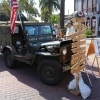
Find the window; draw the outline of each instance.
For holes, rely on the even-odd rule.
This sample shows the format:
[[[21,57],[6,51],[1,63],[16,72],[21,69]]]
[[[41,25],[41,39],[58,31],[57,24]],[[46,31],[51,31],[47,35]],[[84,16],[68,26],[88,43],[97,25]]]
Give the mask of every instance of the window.
[[[87,0],[83,0],[83,9],[86,9],[87,7]]]
[[[35,35],[46,34],[50,34],[51,32],[51,27],[48,25],[40,25],[36,26],[28,25],[24,27],[26,28],[25,29],[28,33],[28,35]]]
[[[92,8],[92,0],[88,0],[88,8]]]
[[[93,12],[95,13],[97,10],[97,0],[93,0]]]
[[[35,33],[34,34],[35,29],[31,26],[25,26],[25,31],[26,29],[29,35],[34,35]]]
[[[97,7],[97,0],[93,0],[93,7]]]
[[[89,15],[92,14],[92,0],[88,0],[88,13]]]
[[[40,33],[45,34],[51,33],[51,29],[50,26],[41,26],[42,31],[41,29],[42,32]]]
[[[92,29],[90,30],[95,31],[96,25],[96,17],[94,15],[92,18],[92,28],[91,26]]]

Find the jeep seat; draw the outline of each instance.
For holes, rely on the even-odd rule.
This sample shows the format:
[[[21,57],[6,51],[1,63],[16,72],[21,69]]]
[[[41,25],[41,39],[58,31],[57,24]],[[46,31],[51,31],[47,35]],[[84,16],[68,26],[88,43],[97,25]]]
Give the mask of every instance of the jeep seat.
[[[25,54],[27,50],[27,49],[28,48],[24,47],[23,38],[20,36],[13,36],[12,39],[12,43],[14,47],[15,47],[17,52],[21,54]]]

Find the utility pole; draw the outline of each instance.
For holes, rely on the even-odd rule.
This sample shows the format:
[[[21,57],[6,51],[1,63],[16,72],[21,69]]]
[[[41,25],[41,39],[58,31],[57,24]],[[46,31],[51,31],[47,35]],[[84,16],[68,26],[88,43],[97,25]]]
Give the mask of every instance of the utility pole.
[[[65,13],[64,15],[65,11],[65,0],[61,0],[61,4],[60,13],[60,25],[61,29],[64,29],[64,19],[65,15],[64,17]]]

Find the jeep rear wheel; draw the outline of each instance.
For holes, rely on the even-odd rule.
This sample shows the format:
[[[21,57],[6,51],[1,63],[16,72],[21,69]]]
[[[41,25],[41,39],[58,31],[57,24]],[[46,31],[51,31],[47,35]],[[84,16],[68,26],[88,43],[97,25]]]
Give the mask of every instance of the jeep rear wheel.
[[[46,59],[42,61],[41,61],[39,65],[38,66],[38,73],[40,77],[43,82],[49,85],[55,85],[59,83],[62,79],[62,68],[59,62],[55,60],[50,60]]]
[[[12,59],[11,52],[8,50],[7,49],[4,53],[4,59],[5,63],[8,68],[15,68],[16,64],[16,61]]]

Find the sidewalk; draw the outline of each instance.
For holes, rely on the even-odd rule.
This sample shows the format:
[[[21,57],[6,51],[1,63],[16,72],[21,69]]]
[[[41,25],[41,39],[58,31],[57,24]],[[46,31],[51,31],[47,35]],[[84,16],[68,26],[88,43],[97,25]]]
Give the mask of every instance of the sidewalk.
[[[90,43],[92,38],[86,38],[86,44],[89,44]],[[100,40],[100,37],[96,37],[96,38],[93,39],[95,40]]]

